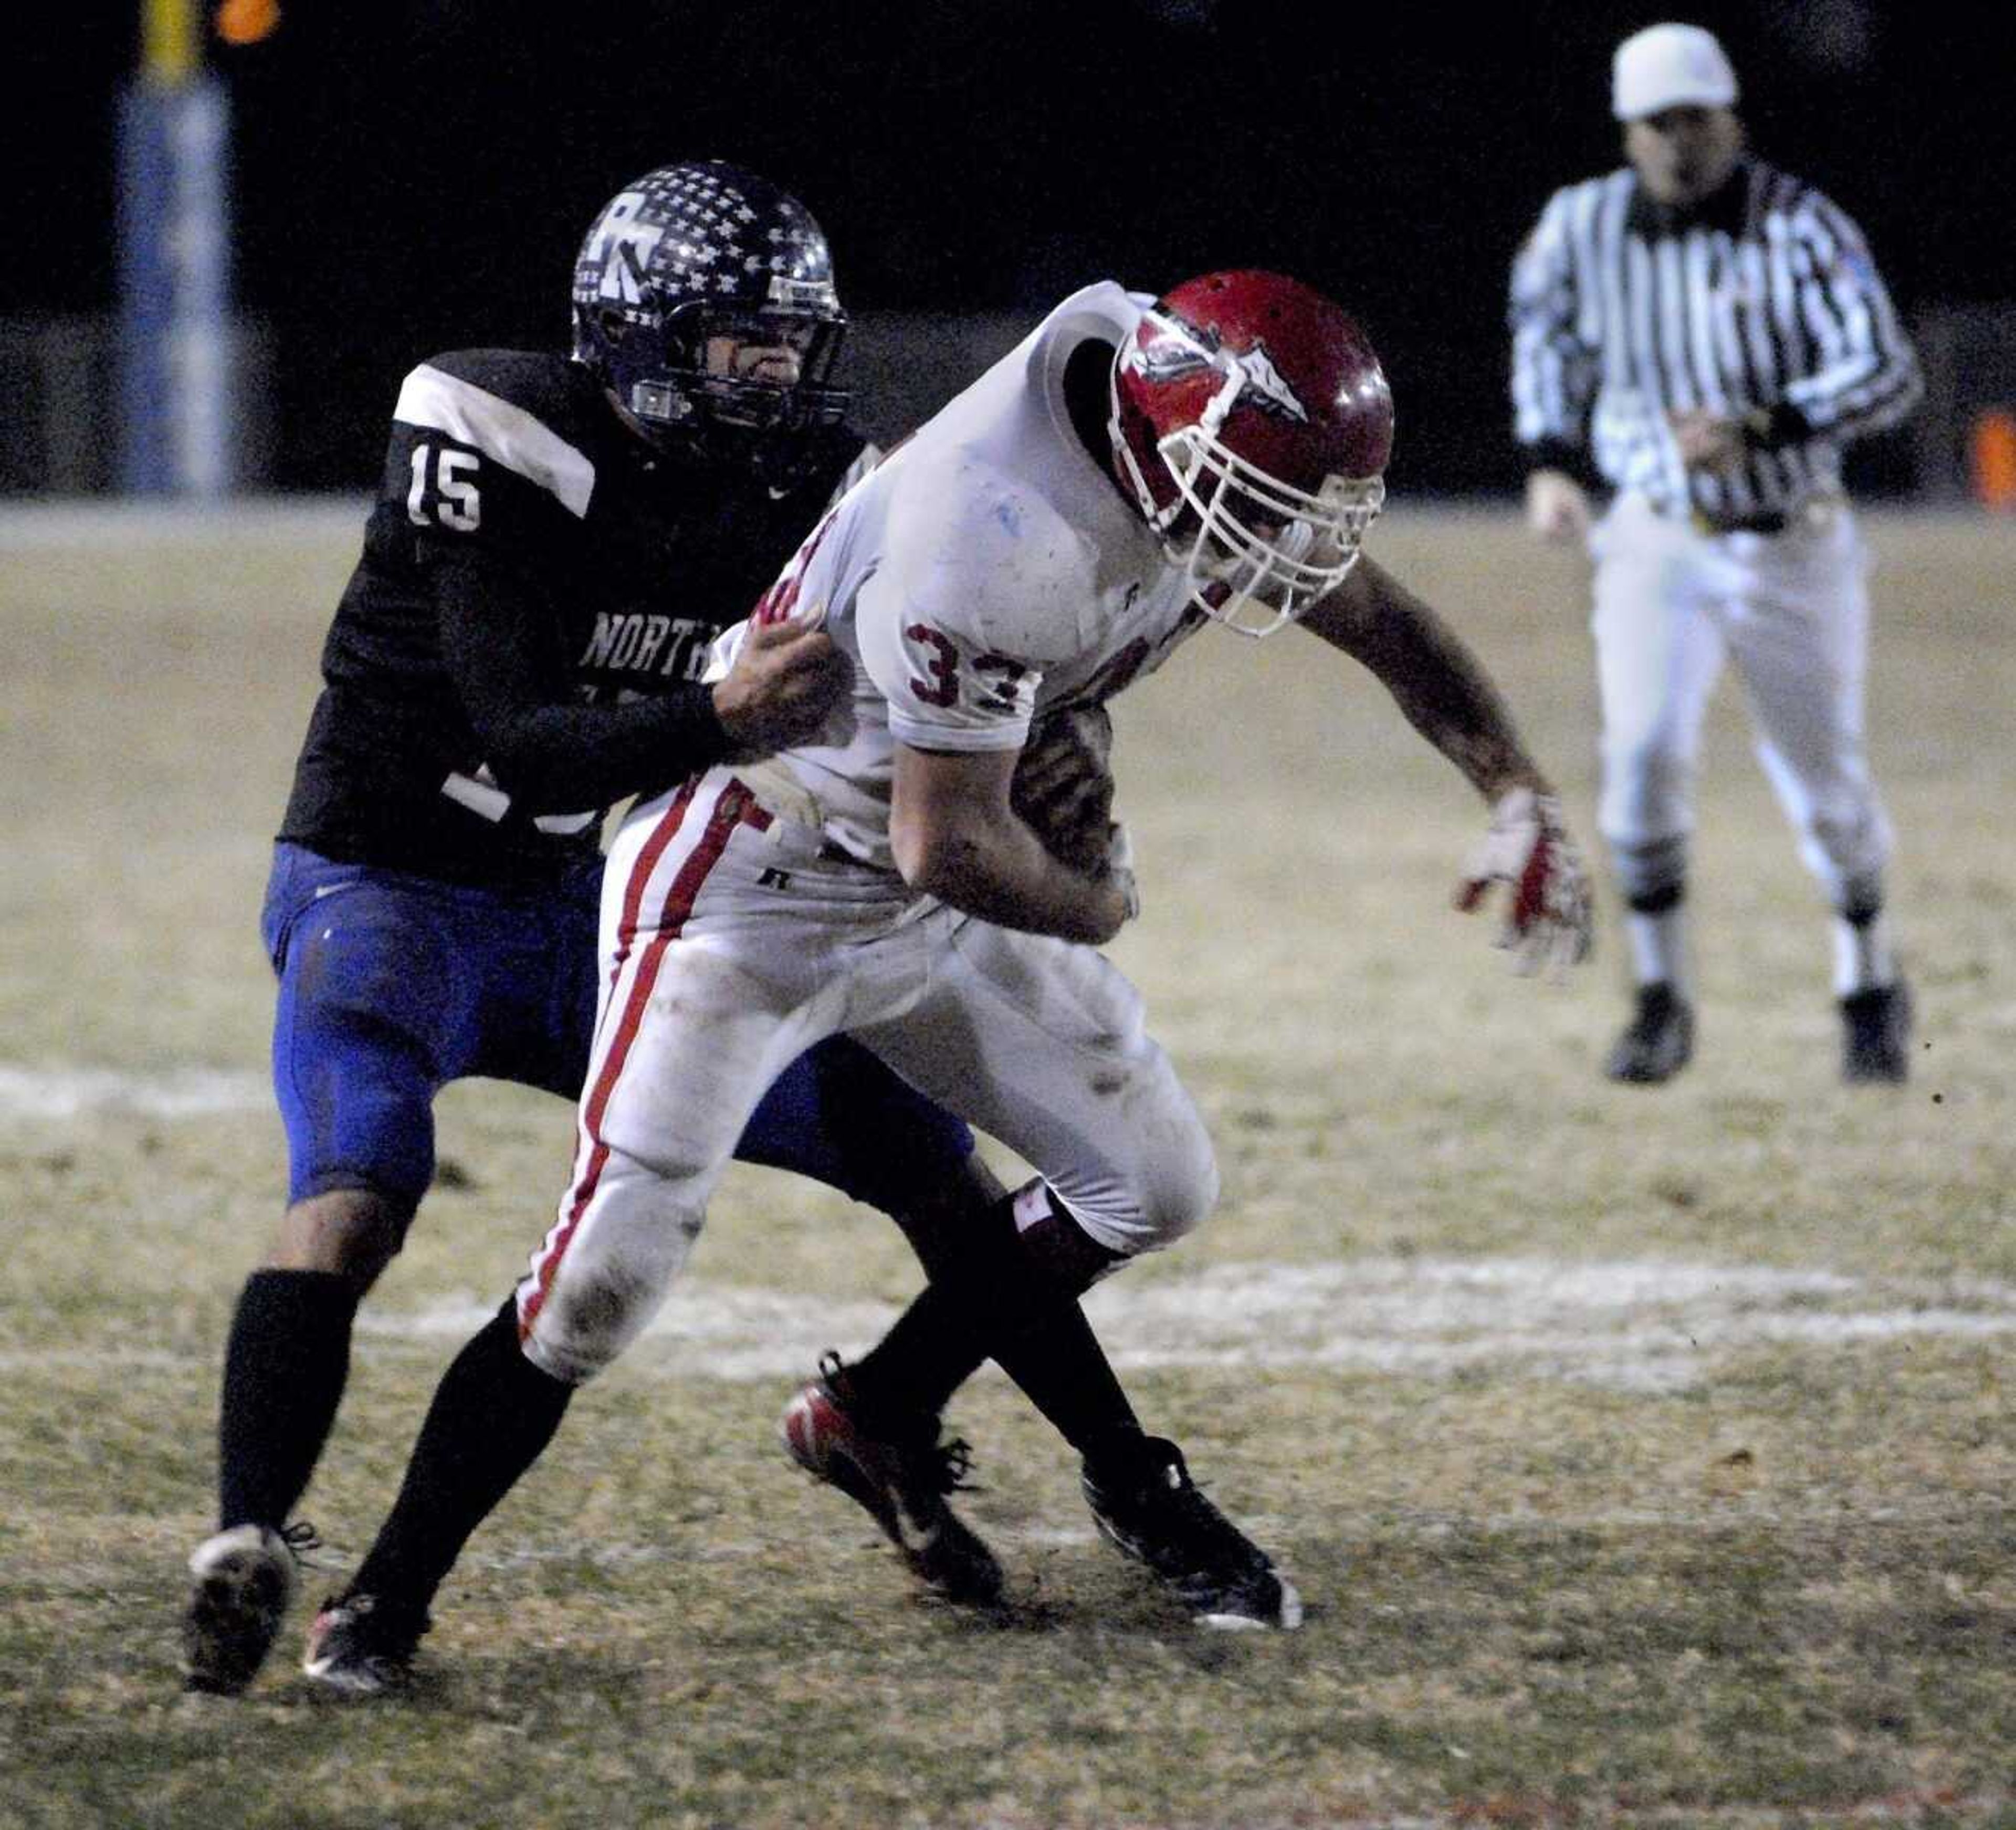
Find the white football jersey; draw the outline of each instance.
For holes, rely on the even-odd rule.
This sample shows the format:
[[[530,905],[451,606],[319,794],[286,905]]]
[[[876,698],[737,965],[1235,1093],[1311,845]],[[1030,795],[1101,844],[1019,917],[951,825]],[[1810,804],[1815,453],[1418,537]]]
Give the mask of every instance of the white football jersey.
[[[821,825],[830,842],[856,861],[892,868],[887,832],[895,742],[941,752],[1021,749],[1034,717],[1063,703],[1105,699],[1157,665],[1205,618],[1190,606],[1185,576],[1078,437],[1064,401],[1066,361],[1088,338],[1121,346],[1150,301],[1107,281],[1082,289],[1053,311],[1021,344],[950,402],[846,494],[815,530],[757,612],[757,620],[821,615],[833,640],[856,663],[854,692],[819,737],[742,775],[780,814]],[[715,677],[729,663],[747,624],[722,637]]]

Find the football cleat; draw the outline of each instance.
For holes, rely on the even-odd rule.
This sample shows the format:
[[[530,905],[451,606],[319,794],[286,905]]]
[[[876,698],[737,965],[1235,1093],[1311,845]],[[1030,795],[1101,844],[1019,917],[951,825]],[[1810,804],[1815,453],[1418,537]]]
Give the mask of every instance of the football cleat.
[[[1191,1479],[1180,1450],[1165,1440],[1146,1438],[1125,1465],[1085,1466],[1082,1489],[1100,1533],[1121,1552],[1142,1563],[1176,1592],[1198,1623],[1222,1630],[1295,1629],[1302,1621],[1300,1595],[1266,1556],[1204,1496]]]
[[[407,1609],[369,1593],[351,1593],[326,1600],[310,1628],[302,1666],[308,1677],[326,1687],[351,1696],[376,1696],[403,1689],[412,1682],[412,1664],[419,1640],[431,1624],[425,1609]]]
[[[311,1526],[301,1523],[281,1530],[249,1523],[213,1534],[192,1554],[188,1566],[194,1583],[182,1623],[182,1667],[188,1690],[217,1695],[236,1695],[249,1685],[268,1655],[293,1595],[299,1555],[319,1541]]]
[[[1633,1084],[1658,1084],[1671,1079],[1689,1063],[1694,1048],[1694,1018],[1692,1007],[1669,983],[1661,981],[1640,986],[1634,1017],[1613,1045],[1605,1064],[1605,1076],[1614,1081]]]
[[[788,1404],[781,1422],[783,1440],[792,1458],[816,1479],[839,1488],[869,1513],[917,1579],[932,1592],[950,1602],[987,1607],[999,1602],[1004,1586],[1003,1573],[992,1551],[946,1504],[946,1495],[963,1487],[971,1465],[970,1449],[963,1441],[938,1442],[937,1419],[927,1415],[902,1420],[866,1418],[838,1356],[828,1353],[820,1361],[820,1376],[802,1388]]]
[[[1852,994],[1839,1001],[1843,1026],[1842,1079],[1849,1084],[1903,1084],[1909,1077],[1908,1052],[1913,1025],[1913,1006],[1908,985],[1901,980]]]

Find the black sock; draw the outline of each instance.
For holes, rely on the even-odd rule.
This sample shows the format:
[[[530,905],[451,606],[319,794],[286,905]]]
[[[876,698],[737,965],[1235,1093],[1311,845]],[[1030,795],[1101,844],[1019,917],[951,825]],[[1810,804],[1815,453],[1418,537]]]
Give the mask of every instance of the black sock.
[[[863,1402],[877,1409],[936,1415],[986,1357],[993,1357],[1069,1444],[1089,1458],[1116,1437],[1139,1436],[1138,1420],[1075,1298],[1083,1283],[1078,1267],[1048,1275],[1021,1246],[1010,1195],[989,1203],[984,1212],[969,1215],[956,1254],[919,1249],[934,1278],[873,1350],[850,1370],[850,1384]]]
[[[441,1379],[409,1462],[398,1500],[349,1587],[415,1611],[424,1611],[470,1536],[538,1458],[556,1429],[575,1387],[544,1372],[524,1356],[520,1346],[515,1302],[507,1301],[497,1316],[467,1343]]]
[[[346,1383],[351,1329],[359,1296],[347,1279],[333,1272],[268,1269],[250,1276],[238,1300],[226,1347],[219,1426],[219,1519],[224,1529],[250,1522],[278,1529],[304,1492],[330,1429]]]
[[[992,1357],[1083,1459],[1095,1463],[1114,1452],[1116,1445],[1139,1439],[1143,1427],[1080,1306],[1074,1302],[1046,1320],[1002,1341]]]
[[[936,1416],[957,1388],[988,1358],[987,1334],[963,1280],[949,1278],[927,1283],[877,1345],[848,1370],[850,1390],[871,1411],[893,1415],[920,1413]]]

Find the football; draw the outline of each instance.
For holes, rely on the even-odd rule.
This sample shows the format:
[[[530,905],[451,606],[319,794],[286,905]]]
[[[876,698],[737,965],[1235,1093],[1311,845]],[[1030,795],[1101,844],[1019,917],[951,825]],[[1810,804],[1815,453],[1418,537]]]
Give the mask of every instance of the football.
[[[1017,815],[1034,829],[1053,856],[1077,869],[1092,872],[1102,866],[1107,859],[1114,786],[1110,768],[1112,732],[1110,717],[1102,705],[1067,706],[1046,715],[1035,725],[1018,761],[1011,786],[1011,804]]]

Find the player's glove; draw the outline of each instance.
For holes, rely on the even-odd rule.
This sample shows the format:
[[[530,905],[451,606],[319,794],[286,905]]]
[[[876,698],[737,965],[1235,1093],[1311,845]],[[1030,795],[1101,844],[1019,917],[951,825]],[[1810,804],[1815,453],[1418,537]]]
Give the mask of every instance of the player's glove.
[[[1036,834],[1050,854],[1074,869],[1096,875],[1107,868],[1114,828],[1111,816],[1115,784],[1109,769],[1113,731],[1104,707],[1095,705],[1064,708],[1046,717],[1035,727],[1017,764],[1010,790],[1012,809]]]
[[[1468,913],[1481,905],[1495,884],[1505,884],[1508,893],[1496,944],[1513,952],[1515,969],[1524,976],[1545,969],[1551,975],[1589,958],[1593,945],[1593,908],[1588,875],[1578,849],[1565,830],[1557,800],[1522,786],[1507,792],[1493,804],[1489,830],[1474,852],[1455,896],[1456,908]]]

